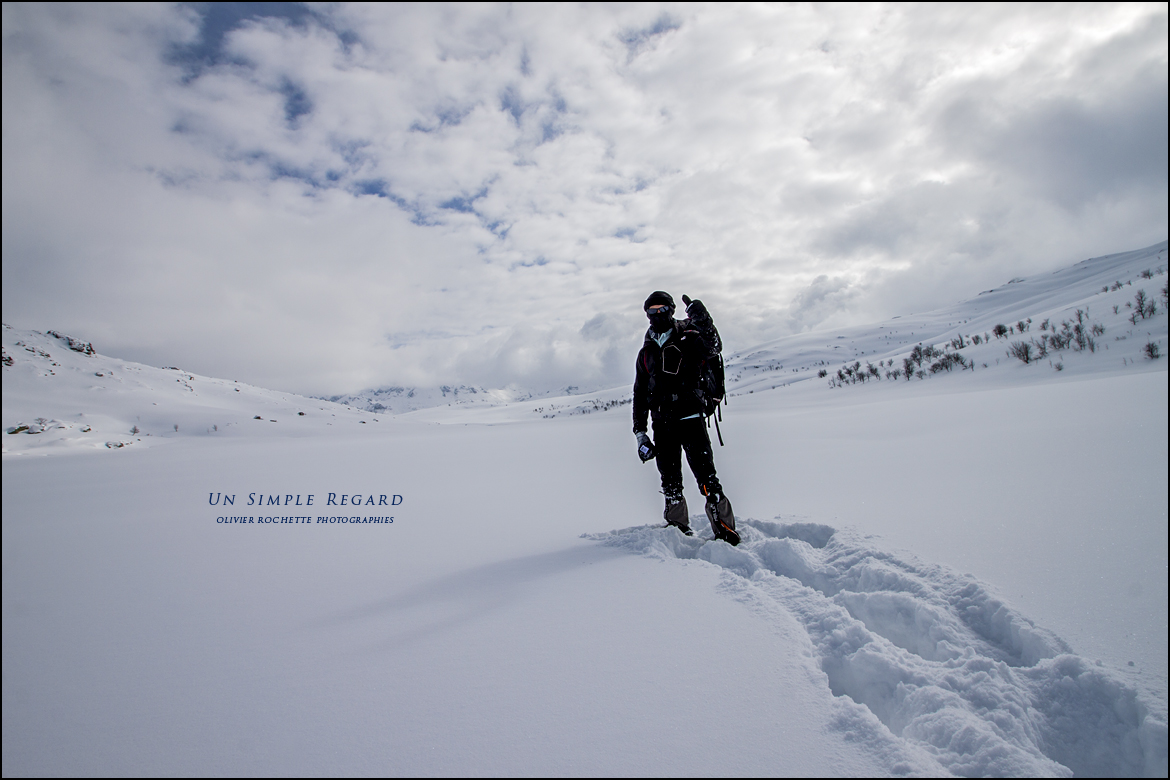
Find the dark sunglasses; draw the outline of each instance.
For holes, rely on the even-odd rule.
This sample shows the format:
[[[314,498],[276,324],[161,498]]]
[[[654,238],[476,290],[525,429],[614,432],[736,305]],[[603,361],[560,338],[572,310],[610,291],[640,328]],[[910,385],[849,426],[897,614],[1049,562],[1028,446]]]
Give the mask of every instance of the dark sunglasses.
[[[666,305],[653,305],[648,308],[646,312],[648,316],[665,312],[669,312],[673,311],[673,307]]]

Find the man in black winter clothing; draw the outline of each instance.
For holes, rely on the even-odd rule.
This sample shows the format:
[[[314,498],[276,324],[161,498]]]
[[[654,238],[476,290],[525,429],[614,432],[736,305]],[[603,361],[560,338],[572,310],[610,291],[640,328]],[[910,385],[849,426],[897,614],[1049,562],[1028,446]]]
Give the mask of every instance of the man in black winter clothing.
[[[707,397],[712,391],[703,380],[709,362],[719,360],[722,342],[709,314],[701,302],[684,297],[688,318],[680,321],[674,319],[675,304],[667,292],[656,291],[647,298],[643,307],[651,323],[637,359],[633,401],[633,427],[642,461],[656,458],[666,502],[664,520],[691,536],[682,480],[681,455],[683,451],[706,500],[706,512],[716,538],[738,545],[733,511],[717,477],[705,418],[721,399]],[[647,434],[647,414],[653,421],[654,441]]]

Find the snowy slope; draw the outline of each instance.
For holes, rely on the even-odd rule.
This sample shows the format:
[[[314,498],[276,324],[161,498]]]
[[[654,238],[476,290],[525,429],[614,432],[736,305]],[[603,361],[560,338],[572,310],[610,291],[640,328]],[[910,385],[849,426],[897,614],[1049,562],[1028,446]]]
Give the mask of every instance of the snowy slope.
[[[148,446],[181,437],[231,437],[265,435],[319,435],[331,428],[376,423],[378,416],[322,400],[260,388],[235,381],[201,376],[172,367],[158,368],[102,355],[88,343],[68,337],[15,329],[7,324],[3,326],[4,379],[3,400],[4,454],[50,454]]]
[[[846,332],[797,336],[741,352],[716,460],[745,534],[740,548],[710,541],[701,512],[692,513],[698,539],[661,527],[656,471],[637,461],[630,432],[628,389],[479,408],[437,407],[395,417],[79,352],[53,336],[5,329],[4,425],[54,419],[73,428],[3,434],[3,770],[6,775],[69,774],[1042,775],[1166,775],[1167,360],[1142,358],[1139,346],[1166,338],[1164,310],[1135,326],[1121,318],[1137,287],[1160,289],[1164,245],[1010,285],[949,309]],[[1045,318],[1059,322],[1085,306],[1106,329],[1096,351],[1063,349],[1063,371],[1006,357],[1009,338],[960,348],[976,368],[831,386],[818,369],[903,358],[910,349],[1031,317],[1030,339]],[[368,519],[365,499],[397,495],[392,523],[337,523],[337,517]],[[328,503],[330,494],[360,497],[362,512]],[[687,475],[692,511],[702,505]],[[248,506],[257,493],[278,503]]]
[[[1077,309],[1106,330],[1096,339],[1101,353],[1070,348],[1055,350],[1037,365],[1049,370],[1059,361],[1069,372],[1116,372],[1131,364],[1147,364],[1142,350],[1151,340],[1166,354],[1167,317],[1138,318],[1137,324],[1130,322],[1135,294],[1141,289],[1165,315],[1165,302],[1161,292],[1166,284],[1167,245],[1166,241],[1144,249],[1091,259],[1042,277],[1018,278],[968,300],[930,312],[896,317],[886,322],[854,328],[800,334],[727,355],[729,390],[733,395],[771,389],[801,381],[819,379],[819,370],[826,369],[831,379],[840,370],[856,363],[876,365],[883,380],[890,365],[900,369],[916,344],[958,352],[973,365],[972,373],[1017,362],[1005,353],[1012,342],[1036,340],[1066,321],[1075,321]],[[1011,334],[997,339],[992,330],[1000,324],[1010,327]],[[962,338],[963,346],[952,349],[952,341]],[[1015,332],[1022,321],[1027,329],[1023,334]],[[1048,329],[1041,331],[1041,324],[1048,321]]]

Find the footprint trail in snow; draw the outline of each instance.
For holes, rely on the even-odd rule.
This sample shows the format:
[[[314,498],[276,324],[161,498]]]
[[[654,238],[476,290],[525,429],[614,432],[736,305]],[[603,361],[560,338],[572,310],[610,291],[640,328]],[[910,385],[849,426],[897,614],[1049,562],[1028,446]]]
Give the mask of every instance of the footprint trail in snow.
[[[892,764],[894,772],[985,776],[1167,776],[1167,732],[1165,708],[1072,651],[1061,638],[1037,626],[994,595],[976,578],[881,550],[860,534],[813,523],[786,523],[741,519],[738,525],[744,541],[737,547],[698,537],[686,537],[673,528],[642,526],[586,537],[658,559],[696,559],[721,567],[724,590],[766,616],[779,608],[794,617],[807,632],[812,652],[833,694],[857,704],[842,709],[835,726],[868,737],[877,749],[903,749],[906,760]],[[882,736],[874,736],[875,717],[900,745],[881,746]],[[691,524],[701,528],[705,518],[696,516]]]

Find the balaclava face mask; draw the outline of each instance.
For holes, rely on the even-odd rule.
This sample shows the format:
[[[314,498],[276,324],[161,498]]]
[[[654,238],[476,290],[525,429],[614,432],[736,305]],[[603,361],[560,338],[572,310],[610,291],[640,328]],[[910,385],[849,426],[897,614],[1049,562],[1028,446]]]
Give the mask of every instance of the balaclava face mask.
[[[673,323],[673,307],[668,308],[657,313],[648,315],[651,328],[656,332],[661,333],[665,332],[670,329]]]
[[[656,333],[664,333],[673,326],[673,315],[675,308],[673,298],[667,293],[663,291],[655,291],[646,300],[644,304],[644,310],[648,310],[651,306],[664,305],[669,307],[652,315],[648,313],[651,327]]]

